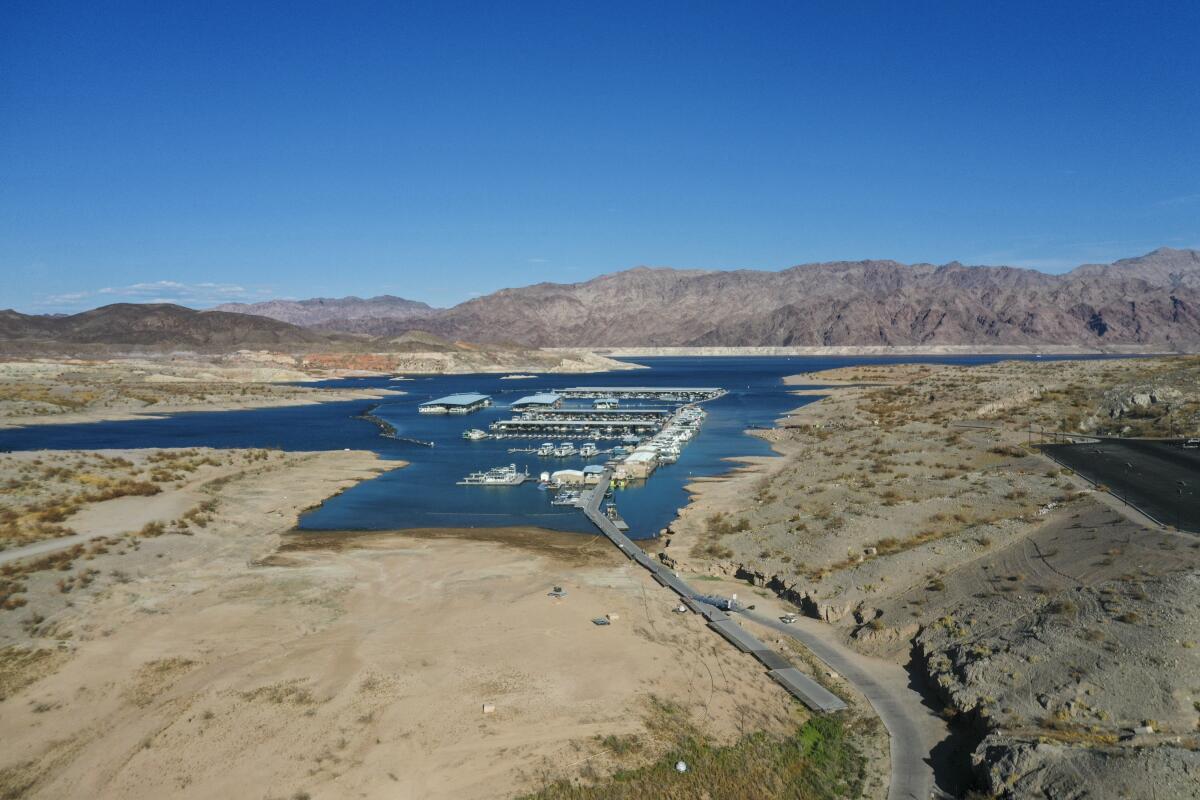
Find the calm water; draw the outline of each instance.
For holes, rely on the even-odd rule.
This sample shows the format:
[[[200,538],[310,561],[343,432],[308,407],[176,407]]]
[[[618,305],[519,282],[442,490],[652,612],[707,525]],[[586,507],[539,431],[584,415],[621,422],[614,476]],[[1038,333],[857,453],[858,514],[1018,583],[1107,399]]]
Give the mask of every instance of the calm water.
[[[0,431],[0,450],[137,448],[146,447],[274,447],[289,451],[354,449],[373,450],[388,459],[404,459],[409,466],[359,484],[301,518],[300,528],[312,530],[380,530],[419,527],[475,527],[529,525],[571,531],[592,530],[579,511],[550,505],[551,493],[539,491],[533,481],[517,487],[455,486],[455,482],[471,471],[512,463],[531,472],[580,467],[587,463],[578,457],[542,459],[533,454],[507,453],[508,448],[537,446],[538,440],[466,441],[461,432],[509,415],[508,403],[534,391],[581,385],[636,386],[721,386],[730,393],[703,406],[710,412],[701,433],[684,448],[678,463],[660,467],[646,483],[617,492],[618,508],[631,526],[631,538],[648,538],[667,525],[688,499],[683,487],[693,477],[719,474],[731,468],[730,457],[770,454],[770,448],[760,439],[745,435],[746,428],[769,425],[787,411],[817,399],[790,395],[781,378],[796,373],[857,364],[928,362],[974,364],[1003,360],[992,356],[954,357],[801,357],[649,358],[636,360],[649,369],[582,375],[542,375],[527,380],[501,380],[499,375],[438,376],[402,381],[373,378],[328,381],[318,385],[337,387],[390,387],[409,393],[376,401],[355,401],[286,408],[177,414],[163,419],[44,426]],[[494,406],[467,416],[419,415],[415,407],[425,400],[460,391],[476,391],[492,395]],[[397,436],[436,443],[432,449],[382,435],[379,426],[360,417],[374,406],[374,414],[394,425]]]

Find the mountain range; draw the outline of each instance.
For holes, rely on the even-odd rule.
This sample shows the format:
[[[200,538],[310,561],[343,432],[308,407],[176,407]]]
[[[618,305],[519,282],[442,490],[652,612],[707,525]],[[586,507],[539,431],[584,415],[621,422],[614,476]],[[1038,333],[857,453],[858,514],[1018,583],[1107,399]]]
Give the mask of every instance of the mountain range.
[[[1150,345],[1193,350],[1200,347],[1200,251],[1161,248],[1146,255],[1105,264],[1084,265],[1059,276],[1015,267],[913,264],[882,260],[804,264],[779,271],[743,270],[720,271],[638,267],[578,283],[544,283],[503,290],[442,310],[394,297],[326,299],[224,305],[217,310],[262,315],[310,328],[387,337],[421,329],[446,338],[483,342],[513,342],[533,346],[601,347],[622,346],[785,346],[1060,345],[1071,346]]]
[[[272,300],[253,304],[231,303],[221,305],[214,310],[257,315],[305,327],[349,332],[387,333],[380,321],[415,320],[437,315],[438,310],[425,303],[388,295],[364,299],[356,297],[334,298],[318,298],[303,300]]]
[[[1162,248],[1140,257],[1079,267],[1060,276],[1014,267],[914,264],[883,260],[805,264],[778,271],[744,270],[719,271],[637,267],[574,284],[544,283],[503,290],[444,309],[394,296],[276,300],[252,304],[228,304],[205,312],[170,304],[115,304],[72,315],[32,315],[0,310],[0,342],[5,352],[98,351],[105,348],[222,350],[245,349],[363,352],[436,352],[483,345],[493,348],[534,347],[940,346],[1021,347],[1052,345],[1101,349],[1129,345],[1187,351],[1200,351],[1200,251]]]

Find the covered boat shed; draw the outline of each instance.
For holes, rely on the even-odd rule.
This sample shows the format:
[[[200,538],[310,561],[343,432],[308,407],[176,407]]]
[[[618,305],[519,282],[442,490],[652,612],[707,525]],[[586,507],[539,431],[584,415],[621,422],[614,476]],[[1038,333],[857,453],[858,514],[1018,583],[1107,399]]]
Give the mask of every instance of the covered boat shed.
[[[555,409],[561,407],[563,399],[561,395],[554,393],[538,393],[522,397],[509,405],[513,410],[539,409]]]
[[[473,393],[459,393],[421,403],[418,408],[419,413],[428,414],[465,414],[477,411],[491,404],[491,400],[488,395]]]

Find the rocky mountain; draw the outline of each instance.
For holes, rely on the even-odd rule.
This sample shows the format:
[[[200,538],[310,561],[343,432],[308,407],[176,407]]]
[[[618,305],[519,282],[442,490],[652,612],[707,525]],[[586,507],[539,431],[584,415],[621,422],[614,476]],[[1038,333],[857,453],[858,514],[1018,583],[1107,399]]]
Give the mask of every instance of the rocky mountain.
[[[45,316],[21,314],[12,310],[0,311],[0,350],[7,352],[61,351],[66,346],[88,351],[107,348],[148,349],[184,349],[205,351],[268,348],[286,349],[324,347],[355,343],[354,338],[343,334],[335,335],[319,332],[264,317],[219,311],[199,311],[172,304],[121,304],[110,305],[73,315]]]
[[[1084,266],[1059,276],[1014,267],[914,264],[883,260],[806,264],[779,271],[738,270],[724,271],[636,268],[573,284],[545,283],[503,290],[443,310],[394,296],[230,304],[202,313],[175,306],[116,305],[61,318],[0,312],[0,340],[39,340],[189,347],[315,346],[332,342],[349,351],[372,347],[411,352],[454,348],[462,341],[517,347],[752,346],[934,346],[1025,347],[1045,345],[1096,348],[1130,345],[1194,351],[1200,349],[1200,251],[1162,248],[1140,257]]]
[[[342,298],[318,298],[298,301],[274,300],[251,304],[231,303],[218,306],[213,310],[257,315],[311,328],[362,333],[388,333],[390,325],[400,321],[406,322],[426,318],[435,314],[437,310],[425,303],[388,295],[383,295],[365,299],[351,296]]]
[[[1200,290],[1200,250],[1161,248],[1141,257],[1120,260],[1108,265],[1085,265],[1076,269],[1072,274],[1079,278],[1104,280],[1133,278],[1143,280],[1152,285],[1173,288],[1182,286]]]
[[[540,346],[776,346],[1063,345],[1093,347],[1129,344],[1196,349],[1200,344],[1200,252],[1164,248],[1140,257],[1103,265],[1087,265],[1060,276],[1010,267],[970,267],[954,262],[942,265],[868,261],[807,264],[780,271],[707,271],[637,268],[573,284],[544,283],[501,291],[437,312],[417,323],[402,321],[380,323],[375,332],[395,334],[416,326],[448,337],[484,341],[511,341]]]

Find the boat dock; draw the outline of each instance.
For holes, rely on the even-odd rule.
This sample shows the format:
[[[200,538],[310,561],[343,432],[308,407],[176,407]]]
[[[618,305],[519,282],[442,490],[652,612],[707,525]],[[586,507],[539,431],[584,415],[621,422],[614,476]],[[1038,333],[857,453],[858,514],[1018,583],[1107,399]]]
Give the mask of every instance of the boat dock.
[[[596,399],[641,399],[688,403],[711,400],[726,394],[726,389],[713,387],[698,388],[690,387],[617,387],[575,387],[555,390],[557,394],[565,398]]]
[[[703,616],[711,628],[739,649],[752,655],[767,668],[768,675],[815,712],[832,712],[847,708],[845,702],[804,673],[792,666],[784,656],[772,650],[738,624],[724,611],[705,601],[672,571],[649,555],[617,528],[614,522],[600,510],[601,502],[613,476],[613,469],[606,468],[596,486],[583,491],[576,502],[591,522],[629,558],[648,570],[655,581],[675,592],[692,611]]]
[[[520,419],[535,420],[626,421],[648,419],[667,419],[675,413],[675,409],[667,407],[633,407],[610,409],[586,408],[547,408],[525,411],[520,415]]]
[[[506,437],[551,438],[561,435],[584,439],[611,439],[632,436],[641,437],[655,433],[664,425],[666,418],[638,418],[623,420],[593,419],[532,419],[523,417],[493,422],[489,427],[493,436],[500,438]]]

